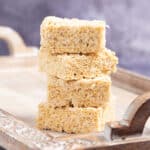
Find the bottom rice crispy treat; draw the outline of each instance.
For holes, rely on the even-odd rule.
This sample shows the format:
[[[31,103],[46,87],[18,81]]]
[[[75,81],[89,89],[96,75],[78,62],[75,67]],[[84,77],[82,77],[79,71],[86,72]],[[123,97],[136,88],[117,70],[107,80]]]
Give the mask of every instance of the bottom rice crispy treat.
[[[50,129],[54,131],[64,132],[71,133],[85,133],[98,131],[102,131],[106,122],[114,120],[114,110],[111,104],[110,103],[104,108],[105,107],[94,108],[90,107],[86,108],[70,107],[54,108],[50,107],[48,103],[41,103],[39,106],[39,112],[37,120],[37,127],[40,129]]]

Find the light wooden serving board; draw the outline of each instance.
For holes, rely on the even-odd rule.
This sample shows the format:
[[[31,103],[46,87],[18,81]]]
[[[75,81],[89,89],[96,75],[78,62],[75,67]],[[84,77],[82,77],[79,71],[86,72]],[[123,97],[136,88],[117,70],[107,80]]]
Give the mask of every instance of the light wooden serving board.
[[[38,104],[42,101],[45,101],[46,97],[46,83],[45,74],[38,72],[37,61],[37,57],[26,57],[4,57],[0,58],[0,108],[8,112],[14,116],[18,119],[21,120],[31,127],[35,129],[35,120],[37,113]],[[150,90],[150,79],[129,72],[122,69],[118,69],[117,73],[112,76],[113,84],[112,88],[113,98],[116,102],[115,101],[116,115],[116,119],[119,120],[121,119],[123,114],[128,106],[137,95]],[[80,137],[83,135],[71,135],[49,131],[42,131],[51,137],[53,137],[57,140],[68,138],[72,139],[72,137],[76,136]],[[147,123],[146,128],[150,130],[150,123]],[[95,134],[91,132],[92,139],[96,138]],[[8,148],[10,146],[5,146]],[[89,134],[86,136],[89,137]],[[1,143],[3,147],[3,143]],[[88,143],[91,144],[93,143]]]

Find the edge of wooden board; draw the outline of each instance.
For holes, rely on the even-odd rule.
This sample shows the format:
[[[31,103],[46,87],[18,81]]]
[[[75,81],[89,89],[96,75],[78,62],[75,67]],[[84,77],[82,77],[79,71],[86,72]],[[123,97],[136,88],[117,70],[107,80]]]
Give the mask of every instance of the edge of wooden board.
[[[117,72],[112,75],[112,80],[115,85],[121,88],[125,89],[129,91],[131,91],[137,94],[142,94],[144,92],[150,91],[150,78],[147,77],[133,72],[127,70],[122,68],[118,68]]]

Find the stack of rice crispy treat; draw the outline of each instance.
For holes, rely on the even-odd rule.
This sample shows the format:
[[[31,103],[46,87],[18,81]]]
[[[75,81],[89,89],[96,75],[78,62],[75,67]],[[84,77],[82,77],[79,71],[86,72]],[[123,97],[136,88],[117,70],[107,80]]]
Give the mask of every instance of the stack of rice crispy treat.
[[[74,19],[64,19],[50,16],[44,19],[41,25],[41,45],[39,53],[39,65],[40,71],[44,72],[47,77],[47,99],[39,105],[39,110],[37,120],[37,125],[39,129],[49,129],[56,131],[71,133],[86,133],[90,132],[103,131],[105,123],[114,119],[114,110],[112,105],[111,88],[111,79],[110,74],[116,71],[116,67],[118,60],[115,53],[105,47],[106,39],[105,40],[106,25],[104,21],[90,21]]]

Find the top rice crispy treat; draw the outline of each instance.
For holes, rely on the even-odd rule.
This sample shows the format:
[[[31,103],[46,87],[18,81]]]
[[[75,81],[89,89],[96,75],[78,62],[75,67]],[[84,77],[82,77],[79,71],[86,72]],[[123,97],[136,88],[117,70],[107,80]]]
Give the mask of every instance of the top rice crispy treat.
[[[41,25],[41,46],[45,47],[51,54],[75,53],[79,54],[80,53],[86,54],[91,53],[97,53],[102,50],[105,46],[105,26],[106,26],[104,21],[95,21],[97,20],[90,21],[84,20],[60,18],[56,17],[49,16],[44,19]]]

